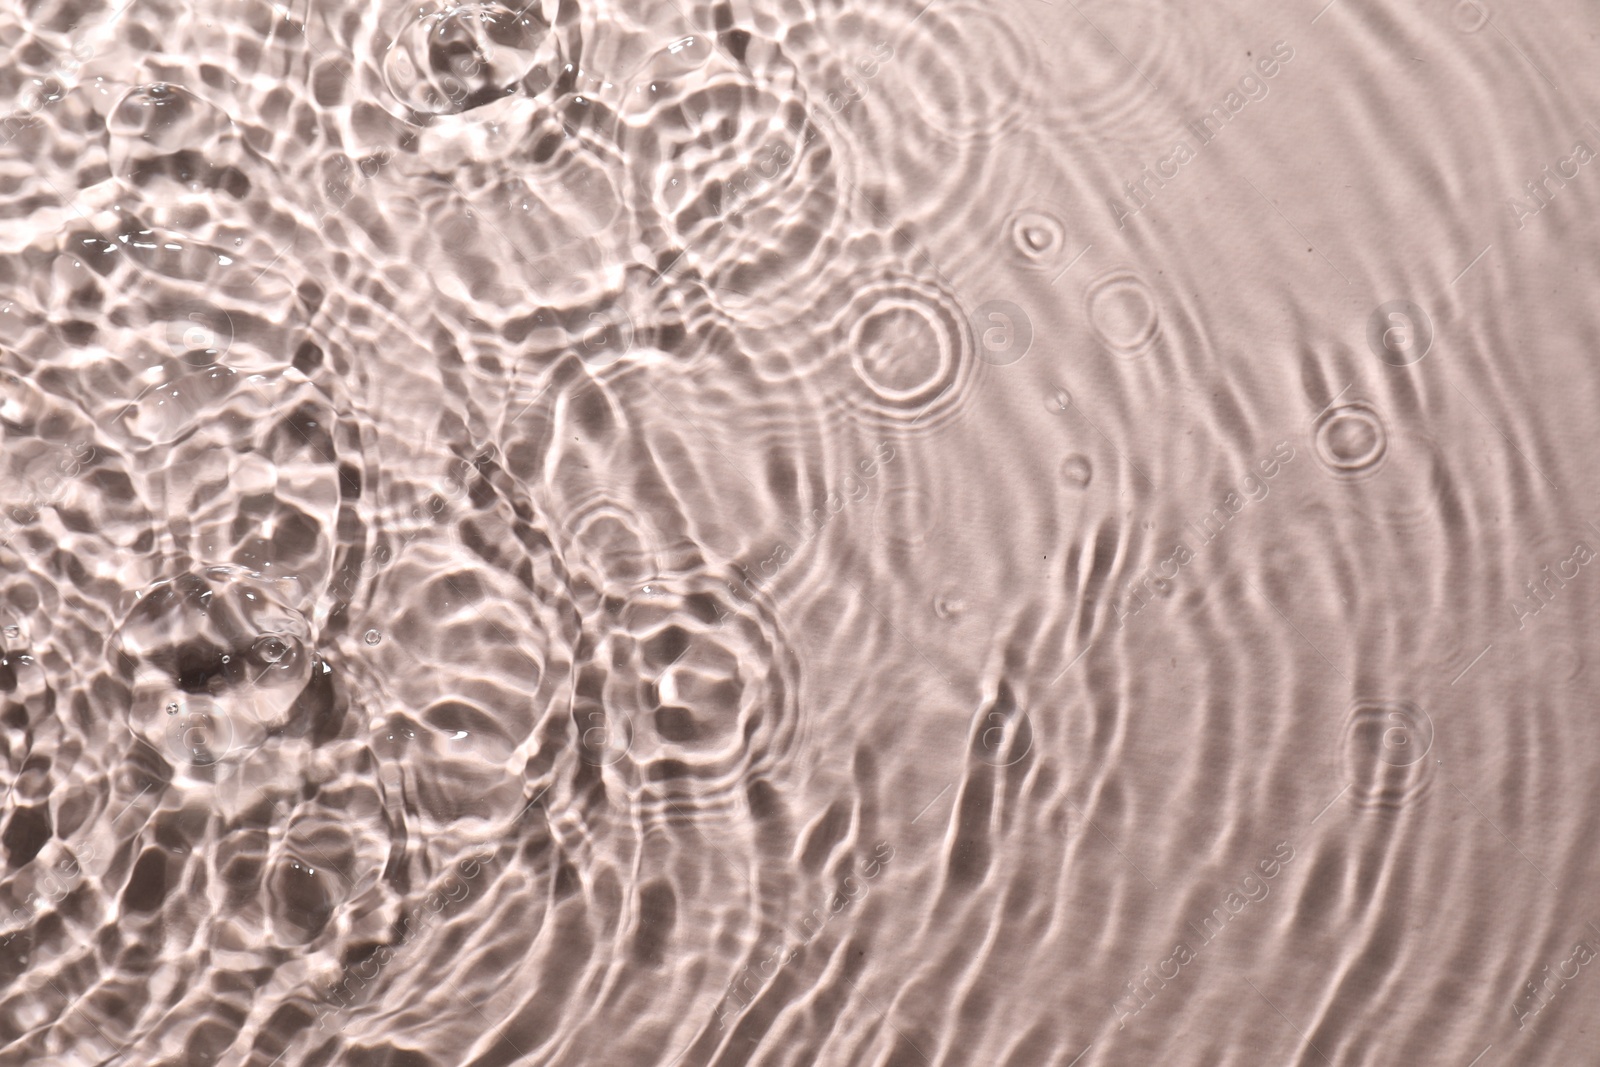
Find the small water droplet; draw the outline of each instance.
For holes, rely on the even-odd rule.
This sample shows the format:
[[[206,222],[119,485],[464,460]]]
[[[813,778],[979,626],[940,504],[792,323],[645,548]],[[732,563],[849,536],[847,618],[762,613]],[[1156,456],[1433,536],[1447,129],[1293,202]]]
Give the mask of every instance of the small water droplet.
[[[369,629],[364,636],[365,643],[370,646],[376,646],[381,642],[382,638],[381,632],[375,629]]]
[[[1027,210],[1015,216],[1011,224],[1011,236],[1016,248],[1032,261],[1041,263],[1054,258],[1063,248],[1065,241],[1065,228],[1061,221],[1052,215],[1041,211]]]
[[[1047,410],[1054,414],[1064,413],[1073,405],[1073,399],[1070,393],[1063,389],[1058,389],[1046,399],[1045,405]]]
[[[174,702],[167,704],[166,711],[168,715],[176,715],[180,709],[179,703]]]
[[[288,651],[288,645],[281,638],[274,635],[266,635],[256,641],[255,650],[260,658],[267,663],[274,664],[282,660]]]
[[[20,636],[20,628],[14,625],[9,625],[4,627],[3,633],[7,639],[14,640]]]
[[[1075,454],[1068,456],[1061,464],[1061,476],[1068,484],[1077,488],[1084,488],[1088,486],[1092,477],[1092,466],[1089,459],[1081,454]]]

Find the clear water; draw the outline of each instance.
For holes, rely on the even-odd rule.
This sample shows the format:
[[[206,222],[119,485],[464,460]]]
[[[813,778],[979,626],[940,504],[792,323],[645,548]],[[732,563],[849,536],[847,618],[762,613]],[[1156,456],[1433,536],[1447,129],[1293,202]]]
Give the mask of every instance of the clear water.
[[[1600,742],[1592,709],[1597,501],[1596,11],[1577,2],[1036,0],[535,1],[529,4],[6,1],[0,142],[0,1065],[985,1065],[1569,1065],[1592,1062],[1600,920],[1591,898]]]

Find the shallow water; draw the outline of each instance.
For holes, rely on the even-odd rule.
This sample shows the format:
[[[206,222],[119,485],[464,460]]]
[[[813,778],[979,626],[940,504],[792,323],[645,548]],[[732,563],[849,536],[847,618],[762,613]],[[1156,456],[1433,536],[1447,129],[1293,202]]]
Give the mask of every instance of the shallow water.
[[[440,4],[13,0],[1,7],[0,219],[0,906],[0,1065],[510,1065],[1567,1065],[1591,1061],[1600,916],[1591,901],[1599,752],[1591,708],[1600,512],[1593,470],[1600,123],[1593,10],[1557,1],[1187,5],[1147,0]]]

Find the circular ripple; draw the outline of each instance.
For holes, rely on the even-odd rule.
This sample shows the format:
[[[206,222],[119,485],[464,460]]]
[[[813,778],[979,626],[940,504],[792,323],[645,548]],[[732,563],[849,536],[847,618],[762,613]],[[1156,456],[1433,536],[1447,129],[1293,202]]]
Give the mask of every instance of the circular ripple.
[[[1038,55],[1020,20],[1001,16],[993,8],[975,3],[927,3],[880,0],[850,6],[821,22],[818,41],[804,47],[833,59],[818,76],[819,104],[846,115],[862,104],[880,109],[885,117],[941,134],[938,140],[986,140],[1020,126],[1036,98]],[[995,62],[975,62],[977,56],[994,57]]]
[[[1036,58],[1030,36],[1018,32],[1018,21],[976,4],[931,5],[903,0],[868,0],[795,21],[783,36],[783,44],[804,72],[804,105],[813,125],[826,130],[840,158],[835,164],[869,200],[854,207],[862,219],[876,220],[891,212],[902,225],[952,233],[974,212],[988,209],[971,193],[1021,169],[1017,156],[1002,152],[998,142],[1023,126],[1037,92]],[[981,54],[1005,59],[975,64],[972,57]],[[997,201],[1011,207],[1018,199],[1001,197]]]
[[[1150,350],[1160,336],[1161,321],[1155,296],[1141,277],[1134,272],[1125,270],[1105,275],[1090,283],[1085,293],[1085,311],[1092,329],[1100,342],[1117,355],[1127,357],[1139,356]]]
[[[1431,319],[1421,307],[1409,300],[1394,300],[1379,306],[1369,315],[1367,334],[1368,345],[1373,354],[1390,366],[1403,367],[1416,363],[1426,356],[1431,348],[1433,333]]]
[[[1351,783],[1351,797],[1358,806],[1397,809],[1417,800],[1427,789],[1432,779],[1433,760],[1428,759],[1434,740],[1433,724],[1425,711],[1413,702],[1396,700],[1358,700],[1348,713],[1344,741],[1344,766]]]
[[[1317,419],[1313,429],[1314,453],[1323,467],[1337,476],[1351,478],[1365,477],[1376,472],[1382,464],[1388,452],[1388,432],[1383,420],[1371,406],[1357,402],[1332,408]]]
[[[924,304],[887,298],[878,302],[855,322],[848,342],[853,368],[879,397],[891,403],[907,403],[926,393],[931,383],[941,381],[949,374],[955,353],[945,337],[938,321]]]
[[[1455,454],[1441,446],[1439,442],[1405,422],[1391,426],[1374,405],[1361,398],[1314,415],[1326,398],[1311,398],[1305,417],[1313,421],[1308,444],[1297,451],[1309,450],[1318,469],[1326,475],[1324,492],[1337,508],[1374,524],[1405,530],[1430,527],[1442,534],[1457,521],[1451,513],[1471,491],[1461,474],[1451,468]]]
[[[432,4],[428,5],[396,34],[383,59],[382,74],[386,87],[398,102],[419,115],[454,115],[524,91],[533,96],[555,83],[563,61],[555,30],[532,4],[514,9],[501,4]]]
[[[834,341],[845,348],[858,380],[866,387],[866,407],[893,425],[937,426],[958,404],[973,370],[973,341],[966,317],[954,297],[936,285],[910,278],[880,280],[858,293],[835,321]]]
[[[1065,35],[1064,45],[1051,56],[1054,92],[1044,101],[1051,121],[1070,141],[1094,143],[1098,152],[1108,144],[1129,145],[1153,164],[1158,153],[1164,155],[1173,141],[1173,104],[1178,101],[1200,113],[1215,105],[1247,69],[1223,71],[1204,45],[1207,36],[1183,7],[1154,0],[1106,0],[1082,5],[1081,17],[1092,21]]]
[[[584,364],[592,370],[600,369],[611,365],[625,356],[633,347],[635,331],[632,319],[621,306],[611,305],[586,313],[587,327],[577,339],[575,350]]]
[[[1064,223],[1053,214],[1041,210],[1029,209],[1017,213],[1008,220],[1007,229],[1012,248],[1031,266],[1046,267],[1055,265],[1062,259],[1066,245],[1066,233]]]
[[[681,521],[671,510],[661,506],[641,512],[614,496],[611,481],[591,477],[562,484],[553,479],[548,492],[553,527],[560,532],[556,539],[566,566],[573,575],[605,595],[623,595],[648,583],[650,576],[664,572],[670,563],[671,528]],[[658,524],[668,526],[665,532]]]
[[[756,778],[794,757],[800,739],[796,699],[796,665],[775,622],[756,602],[742,598],[736,585],[700,574],[650,580],[607,612],[598,648],[579,673],[572,711],[575,755],[589,765],[615,768],[647,796],[642,803],[706,811],[740,803]]]
[[[194,766],[212,765],[240,749],[257,745],[288,723],[297,697],[309,681],[314,661],[309,623],[283,596],[282,584],[238,567],[213,567],[156,583],[141,593],[112,639],[113,661],[133,690],[127,717],[133,731],[178,763]]]
[[[620,132],[620,147],[634,174],[634,188],[640,202],[645,243],[654,253],[656,270],[668,276],[698,275],[735,317],[742,308],[766,317],[766,306],[805,303],[785,295],[786,282],[808,282],[828,265],[837,240],[843,194],[833,151],[824,127],[809,117],[796,70],[772,41],[752,37],[742,49],[743,63],[736,66],[722,56],[669,82],[648,67],[626,94],[632,111]]]
[[[1035,99],[1037,57],[1020,19],[1002,18],[993,7],[975,4],[923,5],[896,44],[896,58],[903,60],[908,76],[906,85],[930,125],[941,125],[949,137],[988,139],[1022,124]],[[978,56],[1005,58],[998,62],[975,62]]]

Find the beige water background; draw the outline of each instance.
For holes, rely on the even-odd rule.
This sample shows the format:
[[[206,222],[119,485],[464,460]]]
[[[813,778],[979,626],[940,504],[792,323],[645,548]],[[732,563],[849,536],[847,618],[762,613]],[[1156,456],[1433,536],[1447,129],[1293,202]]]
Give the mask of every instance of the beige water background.
[[[8,0],[0,15],[0,659],[0,1065],[644,1065],[1564,1067],[1596,1062],[1600,728],[1594,712],[1600,248],[1600,11],[1575,2],[1012,0],[422,4]]]

